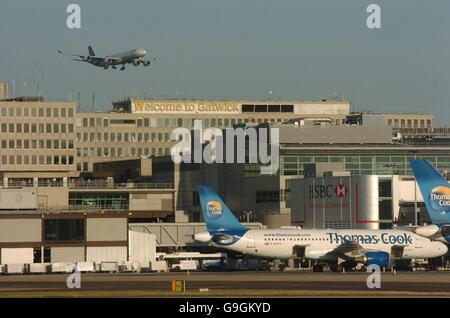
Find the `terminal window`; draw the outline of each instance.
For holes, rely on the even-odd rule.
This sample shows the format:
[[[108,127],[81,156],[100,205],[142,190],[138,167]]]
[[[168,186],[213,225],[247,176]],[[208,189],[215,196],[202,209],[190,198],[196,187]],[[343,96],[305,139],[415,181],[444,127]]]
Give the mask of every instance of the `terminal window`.
[[[48,219],[44,221],[44,229],[45,241],[50,242],[80,241],[84,241],[84,237],[85,235],[84,230],[85,226],[84,225],[85,221],[82,219]]]

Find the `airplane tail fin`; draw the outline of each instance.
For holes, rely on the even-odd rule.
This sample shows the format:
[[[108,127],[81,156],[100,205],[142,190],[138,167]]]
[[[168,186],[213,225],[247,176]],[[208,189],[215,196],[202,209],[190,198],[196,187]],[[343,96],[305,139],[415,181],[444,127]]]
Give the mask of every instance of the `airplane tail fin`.
[[[198,186],[198,190],[201,207],[207,228],[209,233],[213,235],[219,232],[236,231],[248,230],[248,228],[242,225],[237,219],[215,191],[211,187],[205,186]]]
[[[95,54],[93,50],[92,46],[88,46],[88,51],[90,56],[95,56]]]
[[[414,174],[422,195],[431,220],[433,224],[438,225],[450,222],[450,185],[442,175],[433,167],[429,161],[425,160],[410,160],[410,164]]]

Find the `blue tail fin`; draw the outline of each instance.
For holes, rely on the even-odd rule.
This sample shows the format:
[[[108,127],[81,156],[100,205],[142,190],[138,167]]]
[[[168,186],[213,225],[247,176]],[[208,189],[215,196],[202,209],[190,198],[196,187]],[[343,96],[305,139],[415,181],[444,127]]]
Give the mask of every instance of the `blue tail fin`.
[[[225,232],[244,231],[249,230],[239,222],[230,210],[222,200],[215,192],[211,187],[203,186],[198,186],[198,191],[202,210],[205,221],[208,231],[213,235],[219,232]]]
[[[93,50],[92,46],[88,46],[88,51],[90,56],[95,56],[95,54]]]
[[[450,185],[440,173],[433,167],[429,161],[425,160],[411,160],[410,163],[418,185],[422,194],[425,204],[433,224],[438,225],[450,223]]]

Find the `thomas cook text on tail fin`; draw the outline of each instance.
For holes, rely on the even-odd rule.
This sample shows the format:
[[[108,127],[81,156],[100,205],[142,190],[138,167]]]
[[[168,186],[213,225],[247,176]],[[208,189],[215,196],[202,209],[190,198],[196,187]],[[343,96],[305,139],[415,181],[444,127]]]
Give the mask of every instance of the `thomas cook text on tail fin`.
[[[429,161],[425,160],[411,160],[410,163],[411,166],[422,195],[432,223],[438,225],[450,222],[450,185],[440,173],[433,167]]]
[[[238,231],[246,231],[249,229],[240,223],[215,191],[211,187],[205,186],[197,186],[202,211],[208,231],[213,235],[219,233],[226,233]]]

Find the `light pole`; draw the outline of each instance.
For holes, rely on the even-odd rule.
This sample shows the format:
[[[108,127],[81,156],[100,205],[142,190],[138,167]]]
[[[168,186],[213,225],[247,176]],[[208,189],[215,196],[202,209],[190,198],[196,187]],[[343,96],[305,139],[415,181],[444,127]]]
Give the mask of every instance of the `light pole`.
[[[417,209],[417,181],[415,176],[414,178],[414,214],[415,226],[419,225],[418,224]],[[417,151],[414,151],[414,159],[416,160],[417,155]]]
[[[254,213],[251,211],[244,211],[243,213],[246,215],[247,223],[250,223],[249,219],[250,221],[250,215]]]

